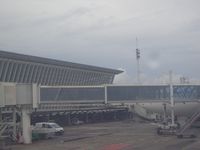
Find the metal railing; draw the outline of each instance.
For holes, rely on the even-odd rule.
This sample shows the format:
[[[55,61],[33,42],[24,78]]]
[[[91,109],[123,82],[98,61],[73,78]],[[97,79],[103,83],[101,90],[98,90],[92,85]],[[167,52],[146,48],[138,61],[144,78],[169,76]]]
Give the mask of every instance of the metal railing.
[[[200,117],[200,110],[199,110],[193,114],[186,122],[177,132],[177,135],[183,135],[186,130]]]

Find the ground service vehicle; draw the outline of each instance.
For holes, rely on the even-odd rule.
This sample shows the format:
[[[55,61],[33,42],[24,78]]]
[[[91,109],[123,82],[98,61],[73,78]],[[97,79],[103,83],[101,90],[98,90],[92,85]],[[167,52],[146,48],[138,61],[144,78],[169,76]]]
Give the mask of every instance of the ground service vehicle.
[[[64,129],[57,124],[58,123],[46,122],[38,122],[40,123],[36,123],[32,130],[33,135],[34,134],[39,134],[37,135],[42,136],[46,138],[51,138],[56,135],[62,135],[64,133]]]

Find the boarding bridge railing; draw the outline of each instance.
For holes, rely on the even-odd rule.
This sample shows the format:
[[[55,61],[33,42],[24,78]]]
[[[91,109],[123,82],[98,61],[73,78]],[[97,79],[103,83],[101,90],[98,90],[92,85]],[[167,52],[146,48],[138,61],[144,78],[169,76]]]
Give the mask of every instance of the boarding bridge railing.
[[[200,110],[196,110],[198,111],[194,113],[185,123],[177,132],[177,136],[180,137],[184,136],[185,131],[197,120],[200,118]]]

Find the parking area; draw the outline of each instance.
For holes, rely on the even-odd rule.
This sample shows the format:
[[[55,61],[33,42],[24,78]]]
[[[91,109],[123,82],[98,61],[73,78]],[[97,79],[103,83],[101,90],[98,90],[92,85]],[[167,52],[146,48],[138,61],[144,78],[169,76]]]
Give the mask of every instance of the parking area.
[[[176,136],[158,136],[156,133],[156,127],[154,124],[146,122],[124,121],[120,122],[113,122],[93,124],[86,124],[82,125],[65,127],[65,131],[64,135],[56,137],[52,139],[36,141],[29,145],[16,145],[12,146],[13,150],[56,150],[142,150],[146,149],[151,150],[182,150],[195,150],[199,149],[200,145],[200,140],[199,135],[197,138],[189,139],[177,139]],[[200,129],[195,129],[197,135]]]

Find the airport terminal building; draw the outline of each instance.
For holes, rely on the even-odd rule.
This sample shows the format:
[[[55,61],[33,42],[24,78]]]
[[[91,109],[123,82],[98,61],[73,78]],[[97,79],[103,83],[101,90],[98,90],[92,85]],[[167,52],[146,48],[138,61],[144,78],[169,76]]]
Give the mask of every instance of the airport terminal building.
[[[0,82],[4,82],[25,83],[36,83],[40,85],[53,86],[68,86],[89,85],[93,85],[112,84],[116,74],[122,73],[122,71],[94,66],[75,63],[57,60],[27,55],[8,52],[0,51]]]
[[[126,85],[111,85],[116,74],[122,73],[122,71],[118,70],[92,66],[51,59],[8,52],[0,51],[0,121],[0,138],[3,133],[11,133],[6,131],[8,129],[12,129],[12,138],[16,141],[17,134],[21,133],[26,144],[31,143],[32,139],[30,130],[31,124],[38,122],[52,120],[60,124],[69,125],[73,124],[77,120],[82,120],[86,123],[101,121],[123,119],[133,116],[134,113],[143,118],[151,120],[155,118],[157,114],[163,114],[163,110],[166,110],[165,114],[170,111],[171,106],[169,102],[173,99],[177,104],[173,106],[177,114],[183,115],[183,111],[187,105],[187,110],[192,114],[200,115],[199,110],[197,114],[196,111],[199,107],[200,93],[200,85]]]

